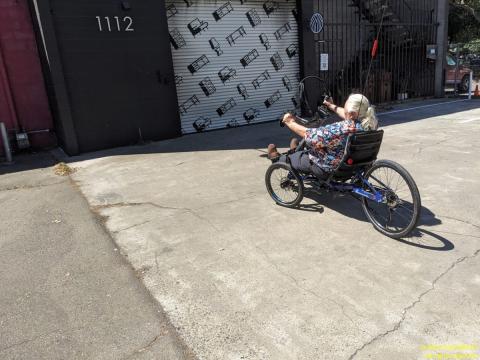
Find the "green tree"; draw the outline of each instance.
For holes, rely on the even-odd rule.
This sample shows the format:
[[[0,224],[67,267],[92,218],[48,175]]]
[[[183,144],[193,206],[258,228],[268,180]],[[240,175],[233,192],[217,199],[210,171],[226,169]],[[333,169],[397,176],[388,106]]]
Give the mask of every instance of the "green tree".
[[[450,7],[449,20],[449,37],[451,42],[468,44],[472,42],[478,44],[478,40],[480,39],[480,0],[449,0]]]

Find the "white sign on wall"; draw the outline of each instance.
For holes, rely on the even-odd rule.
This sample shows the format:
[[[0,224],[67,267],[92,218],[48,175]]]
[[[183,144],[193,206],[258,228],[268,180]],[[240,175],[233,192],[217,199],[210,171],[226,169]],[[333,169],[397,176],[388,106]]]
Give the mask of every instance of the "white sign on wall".
[[[320,71],[328,71],[328,53],[323,53],[321,54],[320,55]]]

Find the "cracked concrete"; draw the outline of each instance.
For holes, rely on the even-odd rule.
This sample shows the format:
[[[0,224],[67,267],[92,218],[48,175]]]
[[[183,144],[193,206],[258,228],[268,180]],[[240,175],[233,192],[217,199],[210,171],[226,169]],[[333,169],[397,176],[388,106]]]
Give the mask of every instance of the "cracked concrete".
[[[49,332],[40,334],[28,339],[22,340],[22,341],[7,345],[8,346],[2,347],[0,349],[0,354],[3,353],[7,352],[7,351],[26,344],[37,340],[43,338],[47,337],[53,334],[55,334],[61,331],[57,329]]]
[[[369,341],[356,350],[348,359],[350,360],[355,358],[359,352],[363,351],[367,347],[371,345],[378,340],[384,338],[388,335],[396,331],[398,331],[405,319],[408,312],[416,306],[422,300],[424,296],[431,292],[435,290],[435,286],[438,281],[446,275],[458,265],[467,259],[475,258],[480,252],[479,248],[475,253],[469,256],[464,256],[458,259],[454,262],[444,271],[433,280],[430,288],[420,294],[416,300],[411,304],[402,310],[401,319],[397,322],[393,328],[374,337]]]
[[[447,219],[453,220],[473,226],[478,229],[480,229],[480,225],[475,224],[469,221],[467,221],[463,219],[458,219],[458,218],[445,215],[440,215],[442,218]]]
[[[26,190],[40,188],[57,185],[63,183],[68,180],[66,180],[65,179],[60,181],[46,184],[38,185],[17,185],[9,187],[4,188],[0,188],[0,192],[4,191],[19,190]]]
[[[165,311],[175,328],[200,359],[217,360],[258,359],[291,360],[348,359],[424,359],[421,345],[458,343],[477,344],[480,337],[480,284],[478,252],[480,248],[479,208],[480,164],[478,159],[480,122],[462,122],[480,115],[479,102],[452,104],[382,117],[380,122],[387,125],[380,157],[397,161],[409,170],[418,184],[424,206],[419,232],[401,242],[383,237],[366,221],[358,203],[346,196],[319,195],[312,199],[305,199],[302,209],[292,210],[275,206],[267,194],[264,185],[264,175],[268,163],[262,155],[266,144],[273,142],[287,145],[290,134],[272,124],[191,136],[146,146],[95,153],[76,160],[73,165],[79,170],[72,176],[93,209],[105,218],[105,223],[122,252],[137,271],[141,271],[144,283]]]

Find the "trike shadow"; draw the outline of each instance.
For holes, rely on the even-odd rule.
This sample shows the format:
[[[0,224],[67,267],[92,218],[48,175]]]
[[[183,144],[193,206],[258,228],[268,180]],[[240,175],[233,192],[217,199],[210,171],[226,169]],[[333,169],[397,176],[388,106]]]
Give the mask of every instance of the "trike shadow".
[[[328,192],[320,193],[309,190],[307,190],[304,197],[313,201],[313,203],[301,204],[297,210],[304,211],[323,213],[325,207],[337,212],[347,217],[355,219],[359,221],[369,222],[363,211],[360,201],[346,193],[334,193]],[[420,219],[417,227],[408,237],[396,240],[404,244],[428,250],[439,251],[451,251],[455,246],[451,241],[434,232],[424,229],[424,227],[432,227],[442,224],[441,220],[435,216],[433,212],[426,207],[422,206]]]

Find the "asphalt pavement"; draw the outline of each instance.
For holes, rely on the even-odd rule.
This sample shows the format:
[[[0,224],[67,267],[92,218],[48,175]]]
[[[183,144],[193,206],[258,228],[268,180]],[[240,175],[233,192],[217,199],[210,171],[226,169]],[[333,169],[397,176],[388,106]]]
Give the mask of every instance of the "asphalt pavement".
[[[55,176],[52,166],[57,162],[48,152],[15,157],[16,165],[0,168],[0,359],[44,360],[61,359],[148,359],[189,360],[195,358],[178,337],[161,309],[141,283],[142,269],[134,270],[106,232],[101,219],[91,212],[88,204],[69,177]]]

